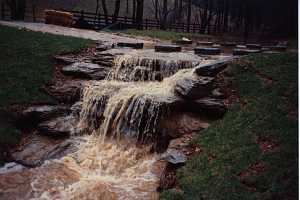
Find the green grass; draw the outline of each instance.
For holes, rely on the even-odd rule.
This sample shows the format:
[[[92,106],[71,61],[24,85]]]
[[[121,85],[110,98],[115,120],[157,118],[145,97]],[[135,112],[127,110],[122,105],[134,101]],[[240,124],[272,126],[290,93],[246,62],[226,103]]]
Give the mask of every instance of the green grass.
[[[182,33],[169,31],[155,30],[144,30],[130,29],[126,29],[128,30],[120,31],[120,32],[128,35],[137,36],[149,37],[151,38],[165,40],[170,40],[172,41],[180,39],[183,37],[186,37],[190,39],[202,39],[211,38],[211,37],[207,35],[203,35],[194,33]]]
[[[196,155],[189,160],[185,166],[178,171],[177,175],[179,186],[183,191],[183,196],[173,190],[162,192],[161,199],[182,199],[195,200],[199,199],[214,200],[265,199],[263,200],[298,199],[298,120],[286,116],[290,110],[298,111],[297,75],[298,63],[297,54],[278,54],[276,55],[260,55],[249,57],[248,61],[260,72],[273,78],[274,82],[271,86],[266,86],[261,78],[246,64],[235,64],[231,67],[229,80],[237,90],[241,98],[247,103],[243,107],[237,103],[233,105],[223,119],[214,123],[211,127],[197,136],[193,142],[203,150],[200,154]],[[277,150],[263,152],[257,142],[258,138],[268,138],[280,145]],[[256,170],[249,170],[249,166],[261,166]],[[240,175],[251,171],[241,180]]]
[[[51,60],[52,56],[56,54],[68,52],[78,51],[92,43],[88,40],[69,37],[52,35],[43,33],[35,32],[2,26],[0,26],[0,92],[0,109],[4,109],[13,104],[25,104],[40,103],[55,102],[52,98],[41,91],[40,88],[46,83],[52,79],[54,66]],[[18,131],[9,125],[4,123],[0,123],[0,151],[3,152],[3,146],[8,146],[17,142],[19,134]],[[0,154],[0,161],[1,159],[1,152]]]
[[[74,38],[41,33],[0,26],[0,78],[0,106],[6,106],[13,103],[31,103],[52,101],[50,97],[40,91],[40,87],[45,83],[51,80],[53,73],[53,65],[51,61],[51,57],[56,54],[74,51],[77,51],[88,45],[91,41]]]

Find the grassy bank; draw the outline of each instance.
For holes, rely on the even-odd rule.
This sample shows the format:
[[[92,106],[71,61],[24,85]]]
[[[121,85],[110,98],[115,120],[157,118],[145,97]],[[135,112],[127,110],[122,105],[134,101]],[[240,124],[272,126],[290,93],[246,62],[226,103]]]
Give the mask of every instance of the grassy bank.
[[[190,159],[185,166],[177,172],[179,190],[170,190],[162,193],[161,199],[186,199],[193,200],[204,199],[209,200],[260,199],[298,199],[298,122],[297,115],[298,107],[297,74],[298,65],[297,55],[279,54],[281,55],[260,55],[249,57],[246,61],[233,64],[229,71],[230,76],[228,80],[239,95],[243,104],[237,103],[233,104],[223,119],[215,123],[208,129],[200,133],[193,143],[201,148],[201,152]]]
[[[41,86],[52,79],[53,75],[53,64],[50,59],[53,55],[66,52],[77,51],[85,47],[92,42],[86,40],[69,37],[60,36],[23,30],[19,30],[15,28],[0,26],[0,98],[0,110],[12,104],[25,104],[32,103],[53,102],[53,100],[47,95],[40,91]],[[0,124],[0,150],[3,151],[1,147],[9,145],[17,141],[18,132],[2,121]]]

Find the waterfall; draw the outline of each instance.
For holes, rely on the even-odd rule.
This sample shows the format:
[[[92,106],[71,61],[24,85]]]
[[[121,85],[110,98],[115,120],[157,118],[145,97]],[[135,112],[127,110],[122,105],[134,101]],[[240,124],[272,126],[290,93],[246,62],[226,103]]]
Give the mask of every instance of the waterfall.
[[[182,69],[192,68],[196,66],[201,62],[206,62],[204,58],[199,57],[190,53],[183,53],[179,52],[173,53],[163,53],[155,52],[152,50],[146,50],[138,51],[134,50],[126,54],[118,55],[115,57],[113,66],[108,76],[107,75],[107,80],[116,80],[129,82],[130,81],[161,81],[163,78],[168,77],[174,74],[178,71]]]

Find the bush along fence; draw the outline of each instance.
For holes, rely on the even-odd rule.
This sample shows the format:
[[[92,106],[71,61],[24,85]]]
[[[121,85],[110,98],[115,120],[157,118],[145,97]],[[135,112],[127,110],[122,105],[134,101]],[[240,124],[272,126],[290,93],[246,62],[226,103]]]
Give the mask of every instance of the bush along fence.
[[[62,10],[62,11],[71,13],[73,15],[73,19],[74,23],[79,19],[83,17],[85,21],[89,23],[93,29],[98,30],[105,28],[110,29],[121,29],[136,28],[145,30],[158,29],[179,32],[205,33],[210,34],[214,34],[218,32],[214,25],[211,25],[204,28],[201,24],[193,23],[189,24],[183,23],[175,23],[164,26],[159,20],[147,19],[143,19],[143,21],[139,23],[136,22],[135,19],[128,17],[122,17],[120,16],[116,17],[112,16],[108,16],[101,14],[97,14],[90,12],[78,11]],[[25,17],[25,21],[41,22],[45,22],[44,14],[38,14],[37,10],[34,6],[30,8],[26,8]],[[8,20],[12,19],[11,14],[9,8],[5,4],[1,4],[1,20]]]

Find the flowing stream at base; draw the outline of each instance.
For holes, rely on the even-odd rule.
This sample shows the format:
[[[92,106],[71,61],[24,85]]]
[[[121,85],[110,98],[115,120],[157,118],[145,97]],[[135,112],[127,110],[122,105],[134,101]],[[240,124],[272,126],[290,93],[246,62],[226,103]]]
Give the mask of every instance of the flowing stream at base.
[[[122,80],[132,76],[136,68],[126,71],[120,72],[124,62],[133,66],[142,65],[141,61],[133,62],[131,55],[117,59],[118,66],[110,73],[110,77],[103,81],[91,81],[84,89],[80,104],[82,108],[80,114],[78,127],[84,130],[90,136],[72,136],[77,150],[59,159],[46,161],[42,166],[29,169],[19,168],[14,171],[0,174],[0,198],[8,199],[13,196],[17,199],[32,199],[37,200],[60,199],[73,200],[78,199],[125,200],[158,199],[157,189],[159,184],[159,177],[162,169],[159,154],[153,152],[153,144],[158,141],[164,140],[165,132],[161,122],[170,115],[170,106],[177,97],[172,90],[177,79],[191,72],[191,70],[182,69],[175,75],[160,82],[127,82],[117,81],[112,79]],[[184,62],[172,70],[178,71],[183,68],[193,68],[194,64]],[[175,73],[174,71],[168,73],[167,67],[172,65],[161,64],[163,68],[162,76],[168,76]],[[143,73],[141,81],[154,79],[156,71],[146,78]],[[155,62],[143,61],[153,70]]]

